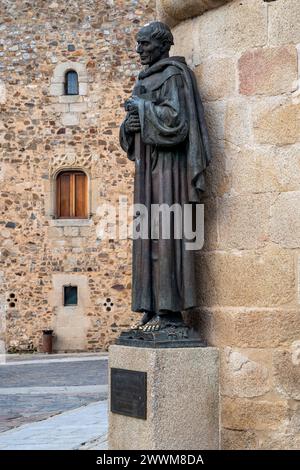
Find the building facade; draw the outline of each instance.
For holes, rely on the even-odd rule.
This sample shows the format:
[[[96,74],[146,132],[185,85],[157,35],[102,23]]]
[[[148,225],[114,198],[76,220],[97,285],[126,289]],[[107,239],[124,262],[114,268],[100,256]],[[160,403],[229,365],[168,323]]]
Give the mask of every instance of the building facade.
[[[140,66],[135,53],[135,32],[145,23],[154,18],[154,2],[129,0],[23,1],[3,0],[1,4],[0,47],[0,183],[1,307],[2,323],[5,314],[6,348],[9,352],[37,350],[41,347],[42,329],[54,329],[54,351],[105,350],[120,328],[129,326],[132,315],[130,310],[131,254],[129,241],[112,235],[105,238],[99,225],[107,214],[103,209],[105,203],[115,206],[117,218],[120,195],[129,203],[132,193],[133,165],[121,150],[118,143],[119,126],[124,114],[123,101],[129,97]]]

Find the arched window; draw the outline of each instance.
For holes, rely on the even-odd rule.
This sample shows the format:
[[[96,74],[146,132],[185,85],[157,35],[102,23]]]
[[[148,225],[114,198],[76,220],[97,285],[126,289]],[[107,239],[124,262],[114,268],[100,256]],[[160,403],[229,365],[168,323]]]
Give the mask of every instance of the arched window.
[[[85,173],[80,171],[64,171],[58,174],[56,182],[56,212],[57,218],[77,218],[84,219],[88,218],[88,192],[87,177]]]
[[[73,70],[69,70],[65,75],[65,95],[78,95],[79,93],[78,76],[77,72]]]

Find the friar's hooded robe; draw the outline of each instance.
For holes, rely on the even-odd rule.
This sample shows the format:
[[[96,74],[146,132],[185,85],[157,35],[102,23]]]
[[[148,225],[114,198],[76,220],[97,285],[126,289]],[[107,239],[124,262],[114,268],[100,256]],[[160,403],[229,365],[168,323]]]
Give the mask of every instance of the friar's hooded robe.
[[[204,171],[210,160],[210,153],[203,109],[194,75],[182,57],[173,57],[160,60],[140,73],[132,95],[138,95],[140,99],[138,111],[141,125],[141,133],[137,135],[125,132],[125,120],[120,129],[120,144],[127,153],[129,159],[135,161],[135,176],[134,203],[146,205],[151,218],[151,204],[167,204],[171,206],[176,203],[181,205],[199,202],[200,194],[204,189]],[[197,306],[195,267],[195,251],[186,250],[186,239],[163,238],[151,239],[151,224],[149,219],[149,235],[147,239],[138,238],[133,240],[133,265],[132,310],[139,312],[183,311]]]

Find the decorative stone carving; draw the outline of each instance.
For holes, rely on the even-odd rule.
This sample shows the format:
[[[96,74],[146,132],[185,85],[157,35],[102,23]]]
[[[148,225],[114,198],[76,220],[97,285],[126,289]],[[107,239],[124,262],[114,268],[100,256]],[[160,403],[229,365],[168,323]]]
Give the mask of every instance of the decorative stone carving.
[[[87,169],[91,168],[92,160],[92,155],[76,154],[72,152],[65,152],[67,153],[58,154],[54,155],[51,161],[51,174],[55,173],[58,169],[63,168],[61,169],[73,167]]]

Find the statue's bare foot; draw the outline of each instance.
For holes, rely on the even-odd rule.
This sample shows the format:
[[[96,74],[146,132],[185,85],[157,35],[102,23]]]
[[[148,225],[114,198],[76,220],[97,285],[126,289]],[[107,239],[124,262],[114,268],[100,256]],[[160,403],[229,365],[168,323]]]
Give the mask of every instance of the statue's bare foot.
[[[155,318],[156,314],[155,312],[144,312],[143,316],[142,317],[138,323],[131,328],[134,330],[136,330],[143,329],[144,325],[145,325],[151,321],[154,316]]]

